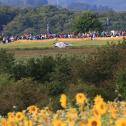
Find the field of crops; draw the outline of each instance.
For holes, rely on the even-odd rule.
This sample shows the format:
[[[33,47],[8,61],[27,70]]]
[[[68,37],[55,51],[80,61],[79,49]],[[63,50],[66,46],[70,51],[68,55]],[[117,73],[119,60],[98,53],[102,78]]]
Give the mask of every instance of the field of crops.
[[[41,109],[36,106],[33,105],[27,108],[27,109],[20,112],[15,111],[13,112],[9,112],[7,115],[7,117],[1,117],[0,120],[0,125],[3,126],[126,126],[126,102],[117,102],[119,101],[113,102],[109,102],[111,101],[105,102],[104,99],[100,96],[96,96],[93,101],[92,101],[86,97],[86,95],[82,93],[78,93],[73,99],[74,100],[69,99],[65,94],[62,94],[59,101],[61,105],[62,109],[55,112],[50,109],[47,107]]]

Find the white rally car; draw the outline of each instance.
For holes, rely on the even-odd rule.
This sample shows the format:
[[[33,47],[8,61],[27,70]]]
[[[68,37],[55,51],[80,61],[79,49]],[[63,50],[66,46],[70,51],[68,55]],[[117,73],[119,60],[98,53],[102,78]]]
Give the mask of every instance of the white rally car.
[[[73,45],[68,43],[62,42],[56,42],[54,45],[54,47],[62,48],[71,47]]]

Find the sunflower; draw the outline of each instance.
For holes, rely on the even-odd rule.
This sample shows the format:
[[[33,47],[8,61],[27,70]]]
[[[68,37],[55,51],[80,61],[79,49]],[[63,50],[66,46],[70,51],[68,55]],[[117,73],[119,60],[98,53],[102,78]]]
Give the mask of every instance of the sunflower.
[[[100,118],[101,117],[101,113],[94,107],[92,110],[94,118],[95,117]]]
[[[101,126],[101,122],[100,119],[93,117],[91,118],[90,118],[88,122],[88,126]]]
[[[74,108],[70,108],[66,114],[66,118],[68,122],[72,121],[76,119],[77,119],[78,115],[77,114],[77,110]]]
[[[104,99],[99,95],[97,95],[94,99],[94,104],[98,104],[104,102]]]
[[[120,119],[117,119],[116,123],[115,121],[115,126],[126,126],[126,118],[119,118]]]
[[[17,122],[18,121],[22,121],[24,118],[24,114],[21,112],[17,112],[15,117],[16,117]]]
[[[62,121],[58,119],[54,120],[53,120],[52,124],[54,125],[52,126],[65,126],[65,123]]]
[[[81,103],[81,105],[84,104],[85,100],[86,102],[86,96],[82,93],[78,93],[75,98],[76,98],[76,103],[80,105]]]
[[[33,105],[27,108],[28,112],[34,114],[32,113],[37,113],[38,112],[38,108],[35,106]]]
[[[81,121],[79,122],[79,126],[87,126],[88,125],[88,121],[86,120]]]
[[[7,120],[5,118],[1,118],[0,121],[0,125],[5,126],[7,126]]]
[[[8,119],[11,121],[13,121],[15,117],[14,113],[12,112],[10,112],[6,115],[8,115]]]
[[[12,121],[9,121],[8,119],[7,123],[8,124],[4,126],[17,126],[16,122]],[[21,125],[20,124],[20,126],[21,126]]]
[[[60,102],[62,107],[65,108],[66,108],[67,100],[67,98],[65,94],[62,94],[60,98]]]
[[[97,104],[93,107],[97,110],[98,113],[102,114],[106,113],[107,109],[107,104],[104,102],[102,102]]]
[[[108,102],[107,107],[108,105],[108,111],[110,114],[111,118],[116,119],[117,117],[118,108],[116,104],[114,103],[116,102]]]

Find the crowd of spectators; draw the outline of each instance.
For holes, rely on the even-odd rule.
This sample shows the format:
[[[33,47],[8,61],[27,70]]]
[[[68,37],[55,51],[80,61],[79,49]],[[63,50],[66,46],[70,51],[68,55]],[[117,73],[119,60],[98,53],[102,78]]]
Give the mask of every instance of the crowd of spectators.
[[[97,37],[111,37],[122,36],[126,36],[126,31],[116,31],[106,32],[104,31],[100,33],[95,32],[83,33],[77,33],[79,34],[75,33],[59,34],[41,34],[37,35],[27,34],[22,35],[10,36],[4,36],[2,37],[2,41],[3,43],[7,43],[12,42],[18,40],[40,40],[47,39],[62,38],[88,38],[95,39]]]

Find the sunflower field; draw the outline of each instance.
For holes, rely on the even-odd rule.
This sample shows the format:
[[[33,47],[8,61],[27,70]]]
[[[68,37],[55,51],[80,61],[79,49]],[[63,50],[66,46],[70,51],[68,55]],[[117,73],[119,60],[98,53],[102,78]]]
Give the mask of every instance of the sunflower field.
[[[105,102],[104,100],[101,96],[97,95],[94,99],[93,101],[92,101],[86,97],[86,95],[82,93],[77,93],[79,94],[76,94],[75,98],[71,100],[64,94],[62,94],[59,101],[61,105],[62,109],[55,112],[51,110],[47,107],[41,109],[34,105],[29,106],[27,109],[20,112],[14,111],[15,112],[10,112],[4,117],[1,116],[0,119],[0,126],[126,126],[126,103],[125,101],[117,102],[119,101],[113,102],[109,102],[111,101]]]

